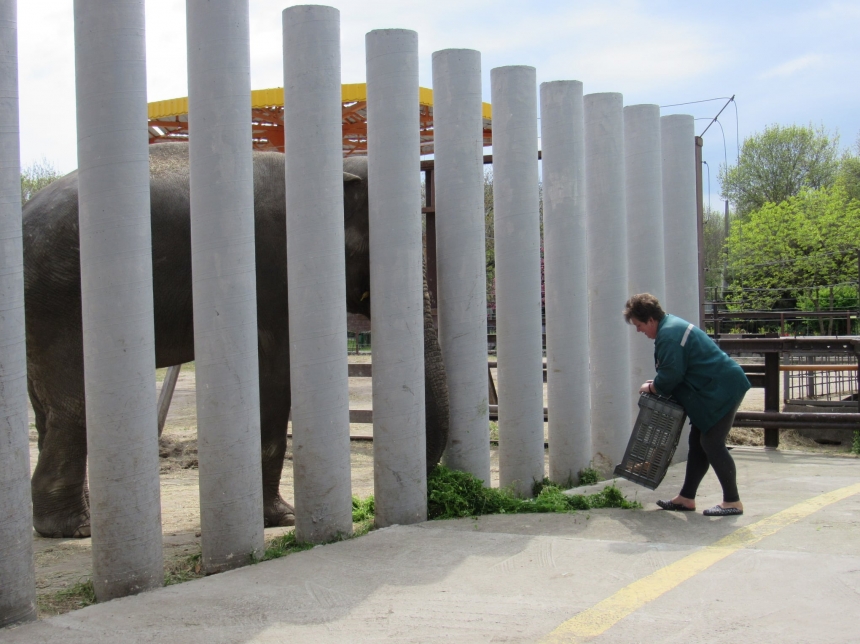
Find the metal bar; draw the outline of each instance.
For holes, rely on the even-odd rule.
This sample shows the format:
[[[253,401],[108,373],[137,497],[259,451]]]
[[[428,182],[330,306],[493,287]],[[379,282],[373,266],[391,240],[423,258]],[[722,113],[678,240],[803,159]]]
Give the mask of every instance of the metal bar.
[[[699,300],[699,312],[700,328],[705,331],[705,286],[704,267],[705,259],[703,223],[704,216],[703,203],[702,168],[702,153],[703,139],[695,136],[694,143],[695,150],[696,188],[697,228]]]
[[[764,402],[765,412],[774,412],[779,413],[779,366],[780,354],[776,352],[770,352],[765,354],[765,381]],[[779,429],[774,427],[769,427],[764,429],[764,443],[766,448],[776,449],[779,444]]]
[[[162,435],[169,409],[182,364],[168,367],[159,394],[157,405],[158,437]]]

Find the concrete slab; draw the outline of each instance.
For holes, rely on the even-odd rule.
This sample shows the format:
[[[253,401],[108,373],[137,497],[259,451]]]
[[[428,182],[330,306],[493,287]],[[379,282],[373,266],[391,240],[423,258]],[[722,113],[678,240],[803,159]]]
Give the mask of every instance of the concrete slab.
[[[319,547],[278,560],[107,603],[0,633],[0,642],[190,642],[537,642],[574,616],[633,583],[740,529],[812,497],[860,482],[860,463],[857,459],[744,449],[734,450],[746,512],[742,517],[711,519],[696,513],[667,513],[656,509],[652,501],[677,492],[684,466],[672,468],[660,490],[654,492],[619,482],[631,497],[634,489],[645,510],[601,510],[565,515],[506,515],[387,528],[355,540]],[[856,616],[860,607],[860,497],[859,493],[832,504],[731,555],[665,592],[590,641],[598,642],[857,642]],[[719,502],[719,486],[711,473],[703,485],[700,510]],[[567,637],[553,641],[580,641]]]

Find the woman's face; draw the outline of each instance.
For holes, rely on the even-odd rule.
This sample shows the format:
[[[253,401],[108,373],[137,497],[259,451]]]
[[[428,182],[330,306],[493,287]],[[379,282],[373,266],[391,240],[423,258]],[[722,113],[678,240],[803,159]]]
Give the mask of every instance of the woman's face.
[[[647,338],[654,340],[656,337],[658,325],[659,323],[654,318],[650,318],[647,322],[643,322],[633,317],[631,321],[635,327],[637,332],[645,334]]]

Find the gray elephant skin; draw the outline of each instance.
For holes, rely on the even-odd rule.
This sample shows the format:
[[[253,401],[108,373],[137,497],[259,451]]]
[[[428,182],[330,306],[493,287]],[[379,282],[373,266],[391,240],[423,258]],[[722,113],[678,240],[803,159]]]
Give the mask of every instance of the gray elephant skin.
[[[25,295],[29,393],[35,413],[39,455],[32,481],[34,528],[45,537],[89,537],[89,512],[85,477],[87,452],[82,339],[77,177],[75,171],[41,190],[24,208]],[[285,456],[290,398],[284,156],[275,152],[254,152],[254,191],[258,336],[264,520],[267,526],[292,525],[292,508],[280,497],[279,484]],[[188,146],[184,143],[163,143],[150,146],[154,316],[157,367],[166,367],[194,360],[191,273],[190,207]],[[356,157],[344,159],[345,242],[347,310],[370,317],[367,158]],[[429,310],[425,286],[425,355],[428,471],[438,463],[448,438],[448,395],[440,348]]]

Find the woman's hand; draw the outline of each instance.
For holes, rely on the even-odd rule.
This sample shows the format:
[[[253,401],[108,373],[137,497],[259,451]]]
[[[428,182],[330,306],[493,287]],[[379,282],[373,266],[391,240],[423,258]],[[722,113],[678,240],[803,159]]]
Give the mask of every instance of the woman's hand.
[[[653,380],[648,380],[640,387],[639,392],[640,394],[647,393],[652,394],[656,394],[656,390],[653,387]]]

